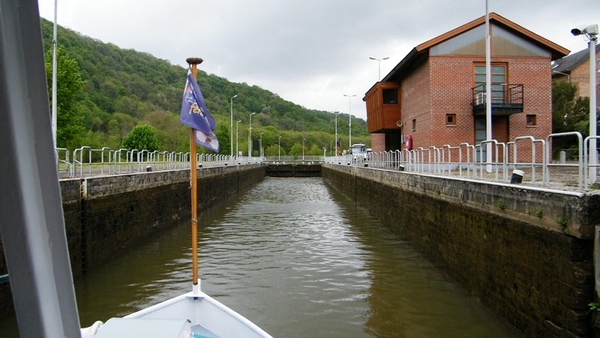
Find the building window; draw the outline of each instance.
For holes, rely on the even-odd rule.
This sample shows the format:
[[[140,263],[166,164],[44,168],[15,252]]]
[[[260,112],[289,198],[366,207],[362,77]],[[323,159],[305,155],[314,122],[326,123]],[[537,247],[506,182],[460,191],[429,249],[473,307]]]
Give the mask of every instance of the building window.
[[[416,119],[413,119],[412,122],[412,131],[416,131]]]
[[[398,90],[396,89],[383,89],[382,91],[383,103],[386,104],[397,104],[398,102]]]
[[[456,114],[446,114],[446,125],[449,126],[455,126],[456,124]]]
[[[492,63],[491,82],[492,102],[499,103],[505,102],[506,95],[507,73],[507,65],[503,63]],[[485,100],[486,70],[485,64],[476,63],[474,71],[475,81],[475,93]]]
[[[536,116],[535,114],[529,114],[527,115],[526,116],[526,124],[529,128],[531,126],[535,126],[537,125]]]

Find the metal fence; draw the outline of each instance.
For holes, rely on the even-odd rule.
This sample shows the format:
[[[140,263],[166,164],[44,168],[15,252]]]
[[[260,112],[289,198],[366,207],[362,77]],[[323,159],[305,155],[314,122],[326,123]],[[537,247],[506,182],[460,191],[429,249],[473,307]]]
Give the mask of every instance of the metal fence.
[[[312,164],[323,163],[324,159],[323,156],[268,156],[264,158],[265,162],[276,164]]]
[[[422,147],[412,150],[402,150],[373,152],[364,157],[354,157],[353,155],[331,156],[325,158],[326,163],[360,166],[466,178],[499,181],[512,181],[515,170],[519,170],[526,178],[526,183],[538,184],[544,186],[557,185],[570,186],[577,189],[585,189],[595,182],[595,178],[599,164],[589,164],[588,151],[591,142],[597,140],[600,136],[583,138],[579,132],[549,134],[545,139],[536,139],[531,136],[523,136],[509,142],[503,143],[496,140],[487,140],[475,145],[464,143],[453,145]],[[551,159],[551,141],[557,138],[575,138],[577,142],[577,155],[570,159],[556,160]],[[487,151],[492,151],[492,161],[487,161]]]
[[[111,149],[107,147],[96,149],[86,146],[76,149],[71,153],[65,148],[56,148],[55,153],[57,161],[57,167],[60,178],[70,178],[100,175],[114,175],[141,172],[181,169],[190,168],[190,152],[151,151],[145,150]],[[237,165],[262,162],[264,159],[260,157],[247,157],[212,154],[199,154],[197,156],[197,164],[204,167],[228,165]]]

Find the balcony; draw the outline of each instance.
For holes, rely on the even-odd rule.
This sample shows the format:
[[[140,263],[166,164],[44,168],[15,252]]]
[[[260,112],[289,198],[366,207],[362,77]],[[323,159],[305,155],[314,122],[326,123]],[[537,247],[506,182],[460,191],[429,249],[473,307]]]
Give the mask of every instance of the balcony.
[[[493,116],[504,116],[523,112],[524,105],[523,102],[523,84],[492,84],[492,105],[491,110]],[[472,96],[473,114],[476,116],[481,116],[486,114],[486,91],[485,84],[480,84],[473,88],[472,89]]]

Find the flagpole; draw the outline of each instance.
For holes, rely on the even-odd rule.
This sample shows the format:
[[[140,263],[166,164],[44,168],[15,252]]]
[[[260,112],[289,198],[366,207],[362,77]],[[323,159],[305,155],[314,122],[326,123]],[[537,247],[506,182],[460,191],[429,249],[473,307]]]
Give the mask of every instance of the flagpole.
[[[192,254],[192,263],[193,275],[192,280],[195,291],[198,285],[198,257],[197,250],[198,252],[197,241],[197,226],[198,222],[197,217],[197,173],[196,144],[194,134],[194,129],[190,128],[190,167],[191,176],[190,174],[191,186],[191,220]],[[191,67],[192,78],[196,79],[197,65],[203,62],[202,58],[191,57],[186,59],[187,62]]]

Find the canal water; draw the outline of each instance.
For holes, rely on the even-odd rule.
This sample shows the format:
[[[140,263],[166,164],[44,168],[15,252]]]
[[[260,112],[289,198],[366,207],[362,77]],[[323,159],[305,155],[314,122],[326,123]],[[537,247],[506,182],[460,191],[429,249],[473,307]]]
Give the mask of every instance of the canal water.
[[[255,188],[202,214],[199,226],[199,273],[204,291],[257,324],[275,337],[293,338],[318,337],[515,337],[520,336],[437,270],[405,241],[399,239],[364,210],[355,206],[351,200],[326,186],[321,178],[267,178]],[[157,236],[74,282],[82,326],[88,326],[97,320],[105,321],[113,316],[121,316],[191,290],[191,256],[189,221],[179,227]],[[6,319],[0,322],[0,336],[5,337],[10,330]]]

